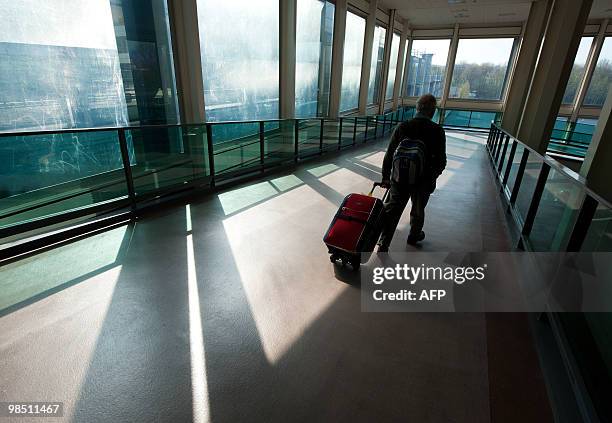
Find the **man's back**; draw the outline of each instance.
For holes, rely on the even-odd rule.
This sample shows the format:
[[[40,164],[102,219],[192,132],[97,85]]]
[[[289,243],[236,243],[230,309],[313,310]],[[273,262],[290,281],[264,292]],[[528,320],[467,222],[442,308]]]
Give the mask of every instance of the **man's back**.
[[[393,134],[383,162],[383,167],[382,172],[383,180],[389,180],[393,160],[393,156],[400,142],[404,139],[409,138],[415,140],[420,140],[424,142],[427,150],[426,165],[425,183],[435,184],[435,180],[441,173],[446,165],[446,159],[445,146],[446,142],[444,130],[441,126],[424,116],[417,115],[416,117],[408,121],[401,123],[395,130]],[[435,188],[434,184],[431,191]]]

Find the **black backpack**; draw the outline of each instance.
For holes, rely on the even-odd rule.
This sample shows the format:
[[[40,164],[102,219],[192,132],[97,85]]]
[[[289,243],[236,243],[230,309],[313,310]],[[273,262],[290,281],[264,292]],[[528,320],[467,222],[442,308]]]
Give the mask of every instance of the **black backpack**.
[[[424,142],[418,139],[404,138],[399,144],[393,155],[391,178],[395,183],[405,186],[411,186],[416,185],[421,182],[426,164],[426,146]]]

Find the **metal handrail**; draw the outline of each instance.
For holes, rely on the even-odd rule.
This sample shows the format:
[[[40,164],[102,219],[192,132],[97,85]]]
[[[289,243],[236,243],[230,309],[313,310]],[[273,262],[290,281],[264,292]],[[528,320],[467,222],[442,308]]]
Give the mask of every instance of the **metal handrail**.
[[[603,198],[590,188],[585,177],[565,166],[553,158],[545,154],[543,155],[533,148],[518,139],[505,130],[499,125],[495,123],[492,123],[491,127],[508,137],[510,142],[514,141],[521,145],[524,149],[528,150],[530,155],[534,155],[556,171],[564,175],[569,181],[583,189],[585,193],[586,193],[595,199],[601,204],[608,208],[612,209],[612,203]]]

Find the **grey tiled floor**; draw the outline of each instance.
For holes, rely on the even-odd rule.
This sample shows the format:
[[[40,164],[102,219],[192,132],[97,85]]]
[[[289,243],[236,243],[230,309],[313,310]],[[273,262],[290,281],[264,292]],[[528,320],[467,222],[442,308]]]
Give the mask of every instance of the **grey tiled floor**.
[[[54,293],[0,317],[0,400],[65,401],[66,421],[90,422],[215,421],[351,421],[490,422],[496,407],[490,400],[499,380],[491,375],[487,344],[487,320],[484,314],[455,314],[361,313],[359,288],[345,282],[348,271],[331,266],[321,238],[339,203],[347,192],[366,192],[379,174],[385,143],[377,143],[318,162],[305,163],[292,171],[194,200],[189,205],[163,210],[138,222],[134,227],[122,227],[12,264],[0,270],[5,289],[0,309],[48,289]],[[448,141],[449,165],[427,209],[425,251],[507,251],[511,247],[481,138],[455,133]],[[406,249],[407,212],[390,249]],[[531,384],[532,374],[519,375],[524,385]]]

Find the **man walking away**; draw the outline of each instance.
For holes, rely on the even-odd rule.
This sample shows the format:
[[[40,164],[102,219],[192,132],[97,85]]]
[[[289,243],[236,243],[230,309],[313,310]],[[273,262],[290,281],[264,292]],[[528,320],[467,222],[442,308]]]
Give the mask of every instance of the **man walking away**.
[[[425,216],[424,211],[430,195],[435,190],[437,177],[441,174],[446,165],[446,140],[443,128],[431,120],[436,110],[436,98],[429,93],[420,97],[416,104],[416,114],[414,118],[398,125],[393,134],[383,162],[382,175],[382,185],[391,189],[384,205],[386,213],[384,225],[378,248],[378,252],[387,252],[399,221],[408,201],[413,200],[410,215],[410,232],[407,242],[412,245],[424,239],[426,234],[422,231]]]

